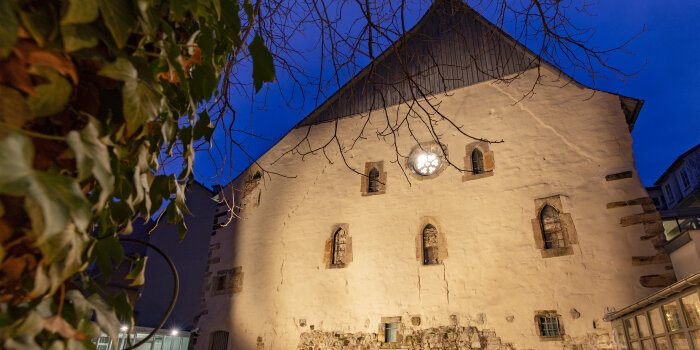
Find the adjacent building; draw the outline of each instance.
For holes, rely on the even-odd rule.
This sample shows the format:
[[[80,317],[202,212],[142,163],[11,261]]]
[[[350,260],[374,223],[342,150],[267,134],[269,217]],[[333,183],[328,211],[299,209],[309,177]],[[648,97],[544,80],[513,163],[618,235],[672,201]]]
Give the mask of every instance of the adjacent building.
[[[177,225],[167,223],[167,215],[160,221],[138,219],[134,222],[132,234],[126,237],[149,243],[162,251],[173,263],[179,277],[179,291],[174,308],[159,331],[151,338],[136,349],[141,350],[187,350],[193,335],[194,325],[199,316],[200,309],[199,305],[202,294],[203,278],[209,262],[209,240],[212,229],[216,204],[213,192],[198,182],[192,182],[185,188],[186,204],[192,213],[184,218],[188,231],[184,238],[180,241]],[[113,295],[126,292],[134,308],[135,327],[131,331],[127,325],[123,325],[118,336],[118,344],[113,344],[110,338],[104,334],[96,340],[97,350],[122,350],[145,339],[163,320],[173,298],[174,282],[172,271],[164,258],[151,247],[139,243],[123,243],[126,256],[148,256],[145,274],[146,284],[138,287],[129,286],[131,281],[122,278],[133,268],[126,258],[106,284]],[[131,339],[127,341],[127,333]]]
[[[700,145],[697,145],[677,158],[648,191],[655,205],[659,209],[665,236],[667,241],[664,245],[664,250],[667,256],[662,258],[671,262],[677,282],[637,301],[617,311],[609,313],[605,318],[612,322],[616,338],[622,349],[683,350],[700,350]]]
[[[647,188],[650,196],[659,210],[694,207],[700,207],[700,143],[678,157],[659,178],[652,187]]]

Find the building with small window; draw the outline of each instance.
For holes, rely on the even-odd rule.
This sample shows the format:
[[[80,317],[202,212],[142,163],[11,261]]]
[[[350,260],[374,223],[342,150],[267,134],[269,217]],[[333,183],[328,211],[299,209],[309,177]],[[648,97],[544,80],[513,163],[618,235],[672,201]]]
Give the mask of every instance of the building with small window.
[[[631,132],[644,101],[585,87],[549,65],[460,1],[436,1],[409,34],[411,40],[399,41],[413,55],[410,68],[439,104],[439,112],[452,118],[455,125],[464,125],[475,138],[464,136],[435,114],[432,132],[403,123],[396,139],[380,137],[384,118],[408,112],[408,103],[400,103],[399,95],[413,91],[411,86],[397,85],[392,91],[367,88],[369,80],[396,76],[397,59],[391,51],[383,54],[317,108],[239,176],[219,190],[215,217],[220,219],[210,241],[208,272],[204,277],[196,350],[251,349],[610,349],[633,345],[616,333],[618,323],[605,322],[603,317],[656,293],[678,281],[667,251],[664,223],[635,170]],[[353,144],[351,153],[341,155],[337,148],[300,155],[334,137]],[[682,322],[680,330],[663,333],[670,344],[680,331],[690,339],[695,329]],[[387,100],[386,113],[379,111],[372,101]],[[536,79],[544,79],[532,95],[527,95]],[[508,84],[499,83],[494,77],[516,77]],[[629,339],[636,345],[653,337]]]
[[[642,350],[695,350],[700,349],[700,271],[637,302],[616,312],[606,315],[606,320],[611,321],[613,326],[616,341],[619,349]]]
[[[678,157],[664,172],[654,184],[654,186],[647,188],[649,195],[654,201],[654,203],[659,210],[694,207],[700,207],[700,143]]]

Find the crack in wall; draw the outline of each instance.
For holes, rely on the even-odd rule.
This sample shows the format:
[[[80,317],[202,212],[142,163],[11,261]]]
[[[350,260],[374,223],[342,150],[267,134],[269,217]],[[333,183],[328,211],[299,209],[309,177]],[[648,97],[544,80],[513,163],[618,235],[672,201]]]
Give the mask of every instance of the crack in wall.
[[[282,261],[280,269],[280,274],[281,278],[279,286],[277,287],[277,291],[279,291],[281,286],[283,285],[284,277],[283,270],[286,258],[286,254]]]
[[[446,278],[446,268],[443,262],[443,278],[445,283],[446,291],[447,304],[449,305],[450,303],[450,299],[449,284]]]
[[[422,301],[421,289],[422,289],[420,273],[420,266],[418,266],[417,269],[418,287],[418,293],[419,301],[423,302]]]
[[[556,136],[566,145],[578,154],[586,158],[590,161],[595,162],[595,157],[589,154],[571,142],[567,140],[567,138],[562,135],[553,127],[547,124],[538,117],[531,111],[523,105],[522,101],[521,101],[510,94],[496,84],[487,84],[492,87],[513,101],[515,106],[529,115],[541,126],[549,130]]]

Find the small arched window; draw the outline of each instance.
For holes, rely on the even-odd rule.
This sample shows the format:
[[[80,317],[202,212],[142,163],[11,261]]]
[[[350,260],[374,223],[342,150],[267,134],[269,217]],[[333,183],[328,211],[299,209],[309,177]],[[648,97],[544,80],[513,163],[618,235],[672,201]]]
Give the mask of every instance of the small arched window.
[[[438,232],[436,228],[431,224],[429,224],[424,227],[422,234],[423,246],[423,264],[428,265],[439,264],[438,247]]]
[[[370,193],[374,193],[379,191],[380,179],[379,181],[380,174],[378,170],[376,168],[372,168],[368,175],[368,185],[367,192]]]
[[[215,331],[210,334],[210,343],[209,350],[225,350],[227,349],[229,333],[225,331]]]
[[[332,258],[331,265],[344,265],[346,262],[346,252],[347,238],[347,234],[345,230],[340,227],[335,233],[333,237],[333,245]]]
[[[474,175],[484,173],[484,158],[482,153],[479,149],[475,148],[472,153],[471,155],[472,167],[472,172]]]
[[[564,236],[559,216],[559,213],[556,209],[549,205],[545,205],[540,214],[540,220],[544,241],[545,249],[562,248],[567,246]]]

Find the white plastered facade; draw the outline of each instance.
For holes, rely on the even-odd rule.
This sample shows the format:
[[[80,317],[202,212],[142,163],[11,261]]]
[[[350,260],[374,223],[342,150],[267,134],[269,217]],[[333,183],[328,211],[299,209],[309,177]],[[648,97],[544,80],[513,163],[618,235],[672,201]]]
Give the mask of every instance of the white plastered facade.
[[[545,77],[532,96],[520,100],[529,89],[538,70],[531,70],[511,84],[486,82],[441,94],[440,111],[475,136],[504,142],[489,144],[494,157],[495,175],[465,182],[460,171],[448,167],[437,177],[419,182],[410,176],[410,185],[396,162],[391,139],[379,140],[374,128],[383,127],[384,113],[373,112],[365,137],[344,154],[350,166],[361,172],[367,162],[385,161],[386,194],[363,197],[360,187],[361,176],[345,167],[336,147],[325,149],[333,164],[320,152],[302,157],[296,152],[283,155],[308,133],[306,128],[294,129],[257,161],[263,167],[295,178],[263,175],[259,206],[241,211],[242,218],[219,230],[210,242],[221,246],[213,254],[221,259],[209,271],[241,267],[245,275],[241,292],[216,296],[205,290],[205,314],[201,316],[196,350],[208,349],[210,333],[221,329],[230,332],[228,349],[296,349],[302,333],[311,331],[376,333],[382,317],[402,316],[404,327],[418,329],[456,324],[490,330],[515,349],[558,349],[577,344],[591,348],[615,348],[610,324],[601,320],[606,312],[627,305],[654,291],[639,285],[640,275],[664,272],[664,265],[633,266],[630,257],[656,254],[651,244],[641,240],[642,225],[620,227],[621,217],[640,213],[639,206],[606,209],[606,203],[648,196],[635,170],[631,137],[618,96],[555,80],[557,73],[544,70]],[[534,199],[560,195],[564,212],[572,215],[578,238],[571,255],[543,258],[533,238],[531,220],[537,216]],[[416,238],[426,217],[434,219],[446,242],[447,255],[439,265],[425,266],[416,258]],[[323,250],[334,225],[348,223],[353,259],[345,268],[327,269]],[[566,333],[564,341],[541,341],[533,318],[536,310],[557,310]],[[462,168],[466,144],[474,142],[441,121],[437,126],[452,161]],[[339,119],[339,137],[344,146],[350,145],[367,115]],[[335,128],[334,122],[312,125],[310,140],[314,147],[326,142]],[[404,156],[415,144],[404,126],[399,132],[398,147]],[[607,182],[605,175],[632,170],[633,178]],[[247,172],[223,190],[230,195],[232,185],[242,189]],[[431,141],[430,136],[420,130],[416,135],[419,141]],[[413,316],[422,318],[419,326],[410,325]],[[574,319],[572,308],[581,315]]]

